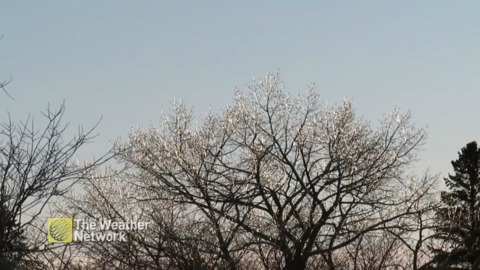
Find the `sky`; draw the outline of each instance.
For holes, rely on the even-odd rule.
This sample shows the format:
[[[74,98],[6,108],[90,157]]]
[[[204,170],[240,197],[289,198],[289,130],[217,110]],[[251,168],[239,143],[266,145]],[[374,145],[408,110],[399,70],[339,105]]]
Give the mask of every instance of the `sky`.
[[[0,1],[0,80],[13,79],[6,89],[16,99],[0,98],[0,120],[6,120],[9,112],[13,119],[24,120],[29,114],[37,118],[47,106],[57,107],[64,101],[66,108],[65,118],[75,132],[78,125],[90,127],[102,119],[96,130],[99,136],[79,153],[84,158],[105,153],[117,138],[125,139],[132,127],[143,127],[160,123],[161,111],[168,111],[172,99],[181,99],[199,115],[210,109],[217,111],[233,101],[233,93],[237,87],[244,90],[252,78],[278,71],[289,92],[296,94],[304,91],[314,81],[322,98],[330,103],[340,102],[346,97],[352,100],[358,114],[374,122],[396,107],[410,111],[417,127],[428,127],[428,140],[419,156],[418,171],[429,169],[443,178],[452,172],[450,161],[458,157],[457,153],[468,141],[479,140],[480,54],[480,1],[168,1],[117,1]]]

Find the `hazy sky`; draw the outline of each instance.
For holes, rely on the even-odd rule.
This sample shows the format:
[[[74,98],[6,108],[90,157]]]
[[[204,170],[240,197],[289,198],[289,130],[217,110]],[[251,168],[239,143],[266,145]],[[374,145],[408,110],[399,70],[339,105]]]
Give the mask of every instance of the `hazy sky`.
[[[215,111],[232,102],[235,87],[244,89],[254,74],[257,78],[278,70],[289,91],[296,93],[304,91],[309,83],[315,82],[321,95],[330,103],[339,102],[345,97],[352,98],[357,111],[373,122],[396,106],[410,111],[417,125],[429,127],[429,138],[418,167],[442,173],[442,177],[451,171],[450,161],[457,158],[457,151],[469,141],[479,140],[480,40],[480,2],[476,1],[328,1],[168,1],[117,1],[2,1],[0,5],[0,33],[4,35],[0,43],[0,79],[14,78],[7,90],[17,99],[0,98],[0,120],[6,120],[8,110],[15,119],[23,119],[30,113],[36,117],[47,105],[58,106],[64,99],[66,104],[65,119],[71,122],[73,129],[77,125],[91,126],[104,116],[97,131],[101,135],[81,153],[88,155],[103,153],[117,137],[125,138],[132,126],[148,126],[150,122],[158,124],[161,111],[167,111],[173,98],[181,98],[199,114],[211,107]]]

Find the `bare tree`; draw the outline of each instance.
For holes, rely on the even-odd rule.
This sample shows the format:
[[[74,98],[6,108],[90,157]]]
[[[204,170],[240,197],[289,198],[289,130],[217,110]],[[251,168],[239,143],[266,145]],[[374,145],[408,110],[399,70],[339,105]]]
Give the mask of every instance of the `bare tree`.
[[[312,89],[302,98],[288,97],[277,75],[268,75],[265,79],[254,83],[249,94],[237,93],[235,103],[219,115],[208,113],[200,125],[193,127],[193,114],[182,105],[174,104],[174,114],[166,117],[162,126],[156,129],[132,132],[129,142],[117,145],[117,153],[124,162],[151,176],[136,184],[153,196],[149,200],[170,201],[185,206],[198,224],[207,224],[213,238],[207,238],[214,250],[204,252],[222,259],[226,268],[237,269],[247,253],[266,268],[305,269],[311,257],[321,256],[330,269],[335,269],[334,252],[355,242],[367,233],[401,228],[399,222],[423,211],[414,206],[428,194],[432,179],[428,177],[418,179],[419,183],[409,183],[405,175],[415,160],[416,153],[425,139],[425,131],[411,126],[409,115],[396,111],[384,119],[376,129],[369,123],[356,116],[349,101],[334,107],[321,106],[318,96]]]
[[[203,254],[211,248],[208,242],[210,235],[205,225],[200,226],[201,221],[194,220],[188,215],[184,214],[186,210],[183,206],[166,201],[160,202],[150,199],[154,195],[138,188],[139,177],[145,179],[148,175],[133,173],[126,169],[118,170],[110,168],[103,173],[98,170],[93,171],[88,178],[82,181],[83,192],[79,194],[71,194],[55,208],[63,215],[85,220],[94,220],[135,221],[151,221],[147,231],[128,231],[128,242],[81,242],[73,243],[79,252],[78,256],[91,263],[97,269],[209,269],[220,263],[218,258],[207,257]]]
[[[8,92],[6,89],[6,86],[11,82],[12,78],[11,78],[7,80],[0,81],[0,89],[2,89],[5,94],[10,98],[13,100],[15,100]]]
[[[80,179],[96,166],[103,162],[104,157],[83,166],[75,164],[74,159],[79,149],[92,138],[93,128],[85,132],[80,128],[77,135],[70,140],[65,140],[65,135],[68,125],[61,123],[64,112],[63,104],[59,109],[53,111],[49,108],[43,115],[46,121],[45,127],[37,130],[32,117],[19,124],[14,123],[11,119],[1,125],[0,136],[0,201],[6,210],[2,216],[2,224],[1,254],[21,253],[22,257],[17,259],[29,269],[34,269],[32,260],[38,257],[40,252],[49,249],[44,224],[46,209],[51,201],[62,196]],[[25,240],[21,248],[17,244],[15,249],[8,242],[18,242],[20,234]],[[7,224],[18,224],[15,226],[2,226]]]
[[[150,269],[349,269],[363,261],[356,269],[379,269],[398,263],[392,255],[399,250],[405,250],[405,254],[421,254],[423,242],[414,242],[410,235],[420,232],[420,239],[424,235],[427,223],[414,223],[429,214],[434,178],[427,175],[423,177],[410,177],[409,172],[426,137],[425,130],[413,127],[409,115],[396,110],[375,125],[356,115],[349,101],[333,106],[322,105],[313,85],[304,96],[289,97],[276,73],[251,84],[249,93],[237,92],[235,102],[219,114],[209,113],[195,126],[192,112],[181,104],[173,104],[173,113],[165,116],[163,124],[156,128],[132,131],[127,142],[117,142],[114,149],[118,160],[129,168],[113,177],[93,175],[84,183],[85,195],[69,200],[80,214],[97,218],[107,217],[116,219],[141,218],[152,220],[155,224],[150,235],[132,235],[128,247],[122,249],[120,244],[92,244],[86,255],[99,262],[121,262],[124,267],[141,264]],[[115,187],[130,191],[130,196],[112,192]],[[123,269],[117,265],[109,265],[106,269]],[[380,259],[371,257],[378,252],[382,255]]]

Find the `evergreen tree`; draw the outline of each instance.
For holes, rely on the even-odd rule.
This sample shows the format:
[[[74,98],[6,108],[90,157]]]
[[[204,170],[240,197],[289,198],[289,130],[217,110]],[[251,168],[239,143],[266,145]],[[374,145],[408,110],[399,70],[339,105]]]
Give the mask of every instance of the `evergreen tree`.
[[[434,254],[434,258],[433,262],[437,269],[480,269],[480,223],[479,218],[480,182],[480,150],[475,142],[470,142],[459,153],[459,158],[451,162],[454,170],[454,174],[449,174],[448,178],[444,179],[447,187],[449,191],[442,192],[441,197],[444,206],[437,210],[436,217],[438,220],[438,226],[436,230],[436,236],[442,243],[447,244],[441,248],[433,249]]]
[[[20,223],[16,222],[15,218],[8,209],[5,203],[0,201],[0,269],[5,270],[13,269],[17,269],[22,258],[25,254],[25,249],[26,247],[24,243],[25,238],[23,235],[23,231],[20,227]]]

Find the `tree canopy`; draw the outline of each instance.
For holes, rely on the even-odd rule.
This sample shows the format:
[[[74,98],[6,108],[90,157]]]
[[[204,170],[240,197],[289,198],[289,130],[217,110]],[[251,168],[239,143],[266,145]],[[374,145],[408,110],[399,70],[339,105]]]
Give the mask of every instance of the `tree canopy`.
[[[123,220],[149,219],[155,223],[148,235],[131,234],[128,249],[124,243],[83,243],[92,252],[88,255],[101,264],[112,267],[142,265],[149,269],[355,269],[384,269],[397,264],[421,265],[426,247],[412,235],[422,236],[429,223],[428,215],[433,206],[434,179],[428,175],[414,176],[409,171],[426,137],[425,129],[413,127],[409,114],[396,110],[374,125],[358,116],[349,100],[331,107],[322,102],[313,86],[300,96],[290,96],[277,74],[269,74],[263,79],[254,81],[247,92],[237,91],[233,104],[218,113],[208,112],[199,122],[195,122],[193,114],[184,104],[174,103],[171,114],[166,114],[160,126],[149,129],[132,131],[127,141],[118,141],[114,149],[118,161],[126,167],[126,171],[95,172],[84,185],[87,194],[70,199],[70,215]],[[405,263],[405,258],[393,256],[395,251],[416,258]]]

